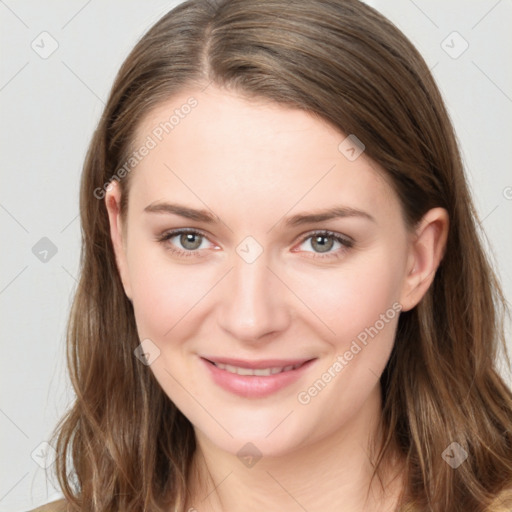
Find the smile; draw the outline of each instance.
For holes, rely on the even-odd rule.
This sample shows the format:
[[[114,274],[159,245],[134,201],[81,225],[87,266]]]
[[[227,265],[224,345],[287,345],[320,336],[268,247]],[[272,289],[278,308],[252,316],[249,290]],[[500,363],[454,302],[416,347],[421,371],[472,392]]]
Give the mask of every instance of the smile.
[[[311,359],[246,361],[238,359],[227,359],[200,357],[202,364],[206,367],[207,373],[212,382],[225,391],[246,398],[264,398],[282,390],[298,380],[317,359]]]

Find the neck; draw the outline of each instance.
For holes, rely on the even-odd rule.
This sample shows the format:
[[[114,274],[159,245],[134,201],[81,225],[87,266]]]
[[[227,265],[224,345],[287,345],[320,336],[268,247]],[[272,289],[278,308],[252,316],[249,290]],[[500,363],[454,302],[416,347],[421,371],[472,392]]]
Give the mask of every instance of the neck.
[[[235,454],[226,453],[196,430],[197,448],[191,466],[189,487],[190,491],[185,511],[212,512],[232,512],[243,510],[248,512],[292,510],[314,512],[342,511],[347,512],[373,511],[386,512],[395,510],[402,487],[402,481],[396,464],[391,464],[389,456],[380,467],[379,475],[372,479],[374,467],[371,461],[376,452],[371,448],[378,446],[382,439],[381,424],[381,401],[380,386],[377,385],[363,406],[347,424],[313,444],[302,446],[290,453],[277,457],[264,457],[251,467],[245,467]]]

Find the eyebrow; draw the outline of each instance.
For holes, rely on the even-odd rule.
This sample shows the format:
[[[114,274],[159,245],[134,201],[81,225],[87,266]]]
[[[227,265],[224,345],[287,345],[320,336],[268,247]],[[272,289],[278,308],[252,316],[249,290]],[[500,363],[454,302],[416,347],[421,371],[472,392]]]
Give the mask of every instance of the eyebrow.
[[[357,209],[349,207],[338,206],[305,214],[297,214],[290,217],[285,220],[285,225],[291,227],[306,224],[319,223],[338,218],[357,217],[376,222],[375,218],[367,212]],[[143,212],[163,214],[174,214],[189,219],[210,224],[220,221],[220,218],[208,210],[202,209],[196,209],[177,204],[162,202],[157,202],[146,206]]]
[[[194,209],[181,205],[162,202],[158,202],[147,205],[143,212],[165,214],[173,214],[196,221],[207,223],[214,223],[220,220],[218,217],[208,210],[202,209]]]
[[[339,207],[334,207],[307,214],[297,214],[290,217],[285,221],[285,225],[290,226],[294,226],[311,223],[318,223],[337,218],[356,217],[367,219],[373,222],[376,222],[375,218],[366,212],[355,208],[338,206]]]

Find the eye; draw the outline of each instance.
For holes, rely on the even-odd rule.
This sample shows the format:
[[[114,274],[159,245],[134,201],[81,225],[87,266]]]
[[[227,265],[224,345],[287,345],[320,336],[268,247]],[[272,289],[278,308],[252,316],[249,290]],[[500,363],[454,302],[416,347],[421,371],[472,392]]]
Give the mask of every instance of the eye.
[[[200,256],[200,249],[205,249],[209,248],[208,244],[208,240],[204,234],[194,229],[179,229],[162,234],[157,240],[165,245],[168,250],[181,256]]]
[[[330,231],[317,231],[302,239],[299,249],[306,252],[312,252],[314,253],[312,257],[340,257],[349,249],[354,246],[354,241],[349,238]]]
[[[338,258],[344,255],[347,250],[354,246],[354,242],[352,239],[330,231],[317,231],[303,238],[298,249],[293,252],[301,251],[313,254],[309,257],[320,258]],[[163,233],[156,241],[164,244],[166,249],[179,256],[183,256],[187,257],[192,256],[204,256],[202,249],[208,249],[211,243],[203,233],[195,229],[189,228],[183,228]]]

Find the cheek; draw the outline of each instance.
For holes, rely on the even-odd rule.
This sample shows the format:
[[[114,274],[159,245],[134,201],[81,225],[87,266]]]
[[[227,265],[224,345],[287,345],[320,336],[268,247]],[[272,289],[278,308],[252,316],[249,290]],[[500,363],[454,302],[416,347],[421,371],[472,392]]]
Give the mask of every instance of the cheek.
[[[192,267],[173,265],[166,256],[163,248],[146,246],[142,243],[129,253],[128,268],[132,290],[132,298],[136,321],[140,336],[161,339],[187,312],[197,299],[197,275],[191,282],[192,272]]]
[[[295,276],[293,285],[300,297],[307,297],[306,304],[332,332],[331,333],[341,344],[355,337],[361,332],[370,327],[399,300],[402,281],[404,260],[401,254],[393,254],[383,247],[364,254],[360,254],[337,267],[323,272],[305,273]]]
[[[307,283],[311,290],[308,305],[335,334],[324,339],[330,343],[325,353],[326,362],[297,395],[297,400],[313,416],[320,418],[329,428],[336,429],[360,408],[377,385],[393,348],[396,329],[401,309],[398,299],[402,281],[404,260],[401,254],[391,256],[392,252],[383,248],[359,257],[349,264],[324,275],[317,275]]]
[[[195,306],[199,305],[201,298],[215,285],[211,271],[199,265],[175,265],[166,257],[164,249],[140,249],[132,253],[129,262],[129,271],[132,288],[132,297],[136,321],[140,336],[149,337],[162,340],[175,328],[181,330],[190,327],[194,324],[189,321],[198,310]]]

